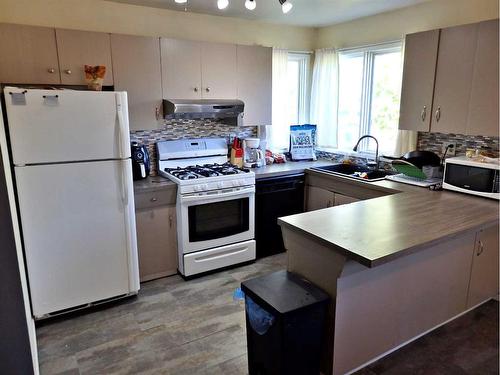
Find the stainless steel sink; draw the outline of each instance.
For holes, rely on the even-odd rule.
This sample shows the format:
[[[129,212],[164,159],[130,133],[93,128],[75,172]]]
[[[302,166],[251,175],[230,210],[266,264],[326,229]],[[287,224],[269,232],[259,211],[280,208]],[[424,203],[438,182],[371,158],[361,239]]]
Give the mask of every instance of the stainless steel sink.
[[[363,181],[369,181],[371,182],[384,180],[386,176],[394,174],[393,172],[377,169],[371,169],[363,165],[351,164],[337,164],[333,165],[318,167],[314,167],[311,169],[351,178]]]

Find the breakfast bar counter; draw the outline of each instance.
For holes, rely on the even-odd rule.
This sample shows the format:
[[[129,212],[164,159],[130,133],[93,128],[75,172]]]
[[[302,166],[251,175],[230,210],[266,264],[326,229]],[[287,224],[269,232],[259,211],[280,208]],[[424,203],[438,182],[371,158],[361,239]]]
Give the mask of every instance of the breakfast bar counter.
[[[332,298],[326,330],[327,341],[322,360],[322,374],[343,374],[353,372],[486,301],[498,295],[498,224],[499,206],[498,201],[445,191],[435,191],[388,181],[367,182],[329,175],[316,171],[306,171],[306,185],[324,184],[331,190],[358,196],[361,201],[280,218],[279,222],[288,256],[288,271],[297,273],[325,290]]]

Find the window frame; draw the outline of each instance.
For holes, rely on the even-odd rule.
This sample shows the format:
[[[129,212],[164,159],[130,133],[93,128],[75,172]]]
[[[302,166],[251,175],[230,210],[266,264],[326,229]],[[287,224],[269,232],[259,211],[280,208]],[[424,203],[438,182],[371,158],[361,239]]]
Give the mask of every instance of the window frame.
[[[374,72],[375,56],[390,53],[400,52],[403,58],[403,40],[394,41],[361,47],[338,49],[339,57],[339,81],[341,76],[340,61],[341,56],[363,57],[363,71],[361,95],[361,103],[359,129],[360,136],[366,134],[370,134],[372,119],[372,100]],[[374,154],[375,152],[369,149],[369,139],[363,139],[360,144],[358,150],[365,154]],[[339,125],[337,120],[337,147],[339,142]],[[340,91],[336,103],[338,109],[340,93]]]

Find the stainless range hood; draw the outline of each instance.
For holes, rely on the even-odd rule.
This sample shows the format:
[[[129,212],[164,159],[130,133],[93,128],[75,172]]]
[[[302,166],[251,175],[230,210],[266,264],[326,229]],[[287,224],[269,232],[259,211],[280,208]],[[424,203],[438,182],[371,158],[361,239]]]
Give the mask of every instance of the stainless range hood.
[[[244,103],[240,100],[216,100],[202,99],[198,100],[164,99],[163,102],[165,118],[168,119],[216,119],[225,124],[232,125],[243,126],[243,121]]]

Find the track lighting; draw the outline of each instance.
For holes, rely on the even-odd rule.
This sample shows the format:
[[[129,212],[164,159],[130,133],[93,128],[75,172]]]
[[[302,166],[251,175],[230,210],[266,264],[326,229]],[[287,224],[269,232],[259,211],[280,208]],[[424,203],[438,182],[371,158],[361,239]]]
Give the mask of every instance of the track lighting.
[[[293,5],[290,1],[286,0],[279,0],[279,1],[282,6],[282,11],[285,15],[286,14],[292,9]]]
[[[217,0],[217,3],[218,9],[222,10],[223,9],[227,8],[227,7],[229,4],[229,0]]]
[[[254,10],[256,7],[256,0],[246,0],[245,3],[245,7],[249,10]]]

